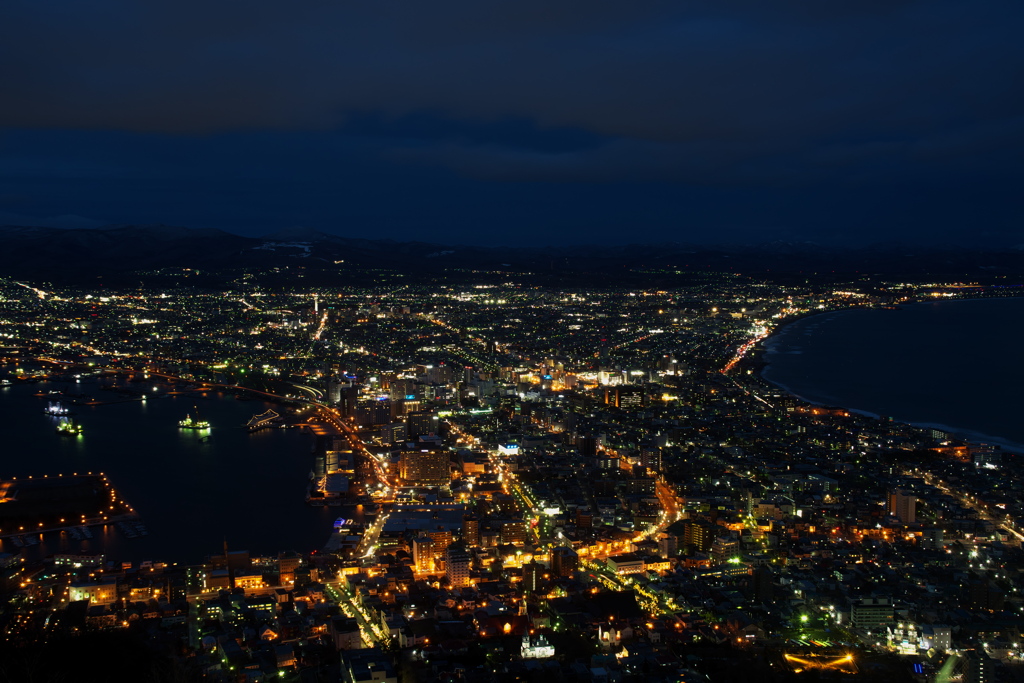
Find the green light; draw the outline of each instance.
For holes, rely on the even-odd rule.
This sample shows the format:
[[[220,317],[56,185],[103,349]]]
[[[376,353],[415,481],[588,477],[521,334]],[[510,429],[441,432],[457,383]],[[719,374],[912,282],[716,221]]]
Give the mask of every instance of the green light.
[[[800,619],[802,623],[806,623],[809,619],[809,616],[805,614],[800,616]]]

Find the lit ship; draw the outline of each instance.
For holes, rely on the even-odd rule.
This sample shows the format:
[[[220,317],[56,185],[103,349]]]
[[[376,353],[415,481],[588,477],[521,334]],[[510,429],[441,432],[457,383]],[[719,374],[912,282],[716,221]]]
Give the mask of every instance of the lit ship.
[[[52,416],[66,416],[70,414],[69,408],[63,404],[58,402],[56,403],[51,402],[44,410],[44,414]]]
[[[63,436],[81,436],[83,432],[83,429],[81,425],[68,418],[62,418],[56,428],[56,434]]]
[[[194,407],[196,416],[194,419],[191,415],[187,415],[184,420],[179,421],[179,427],[183,429],[200,430],[205,430],[210,428],[210,423],[199,418],[198,408]]]

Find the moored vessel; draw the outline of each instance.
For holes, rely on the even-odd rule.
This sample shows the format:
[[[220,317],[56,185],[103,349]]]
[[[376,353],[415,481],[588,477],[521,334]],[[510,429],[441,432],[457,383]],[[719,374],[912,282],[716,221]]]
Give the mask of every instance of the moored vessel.
[[[192,415],[187,415],[184,420],[179,421],[179,427],[183,429],[200,430],[210,429],[210,422],[200,419],[198,408],[194,406],[195,416],[193,419]]]
[[[81,436],[83,432],[83,427],[70,418],[62,417],[56,428],[56,434],[63,436]]]

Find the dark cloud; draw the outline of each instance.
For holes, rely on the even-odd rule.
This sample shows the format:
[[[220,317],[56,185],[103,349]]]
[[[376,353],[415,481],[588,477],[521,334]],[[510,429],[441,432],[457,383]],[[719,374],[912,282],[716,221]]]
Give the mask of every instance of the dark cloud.
[[[403,187],[411,215],[435,229],[471,233],[470,224],[527,191],[543,199],[541,217],[554,230],[580,229],[630,216],[628,202],[644,200],[658,230],[695,230],[694,223],[813,232],[826,200],[866,212],[861,222],[900,222],[920,211],[944,215],[943,235],[957,234],[952,221],[982,197],[987,204],[974,211],[998,234],[1009,235],[1019,223],[1022,202],[1004,189],[1023,179],[1019,152],[1024,136],[1024,52],[1019,47],[1024,5],[1007,0],[872,0],[827,2],[738,0],[655,2],[544,0],[430,3],[406,0],[359,3],[319,0],[298,3],[98,0],[92,3],[17,0],[6,4],[0,30],[0,123],[10,130],[0,141],[0,175],[18,196],[50,197],[40,214],[120,215],[107,198],[129,189],[151,199],[125,201],[146,213],[183,213],[178,201],[227,226],[246,201],[271,202],[264,194],[273,183],[282,205],[307,201],[305,209],[272,208],[275,223],[352,223],[390,212],[395,225],[413,224],[400,208],[367,200]],[[737,193],[717,199],[750,206],[710,209],[716,187]],[[515,220],[537,219],[518,209]],[[111,138],[90,131],[121,131]]]
[[[185,2],[102,0],[85,6],[72,2],[17,3],[0,30],[5,66],[1,123],[14,126],[114,127],[151,131],[204,131],[267,126],[335,126],[351,111],[381,111],[397,115],[429,109],[457,118],[527,117],[541,125],[579,127],[609,135],[678,141],[773,136],[802,138],[844,131],[852,123],[869,130],[922,130],[968,118],[997,116],[1022,102],[1013,80],[1024,64],[1018,42],[1024,8],[1012,2],[967,3],[949,0],[885,3],[765,3],[732,1],[675,3],[513,2],[422,3],[417,1],[361,3]]]

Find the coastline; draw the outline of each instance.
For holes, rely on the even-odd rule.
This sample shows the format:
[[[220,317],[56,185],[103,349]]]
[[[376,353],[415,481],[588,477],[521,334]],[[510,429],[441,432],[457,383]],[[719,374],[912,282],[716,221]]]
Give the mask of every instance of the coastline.
[[[862,306],[852,306],[847,308],[837,308],[813,312],[787,319],[774,328],[771,334],[760,341],[751,354],[744,359],[744,363],[762,383],[775,387],[792,397],[808,405],[843,409],[873,419],[884,419],[888,417],[898,423],[921,429],[935,429],[949,434],[952,438],[969,443],[994,445],[1008,453],[1024,455],[1024,443],[965,427],[960,427],[940,422],[904,419],[896,415],[884,417],[876,412],[850,406],[838,399],[828,403],[807,397],[783,383],[765,376],[772,364],[768,357],[774,348],[781,343],[780,338],[783,331],[796,324],[822,315],[859,310],[873,310],[878,307]],[[925,304],[1024,298],[1020,293],[1006,296],[976,297],[937,300],[916,300],[903,303],[899,307]]]

